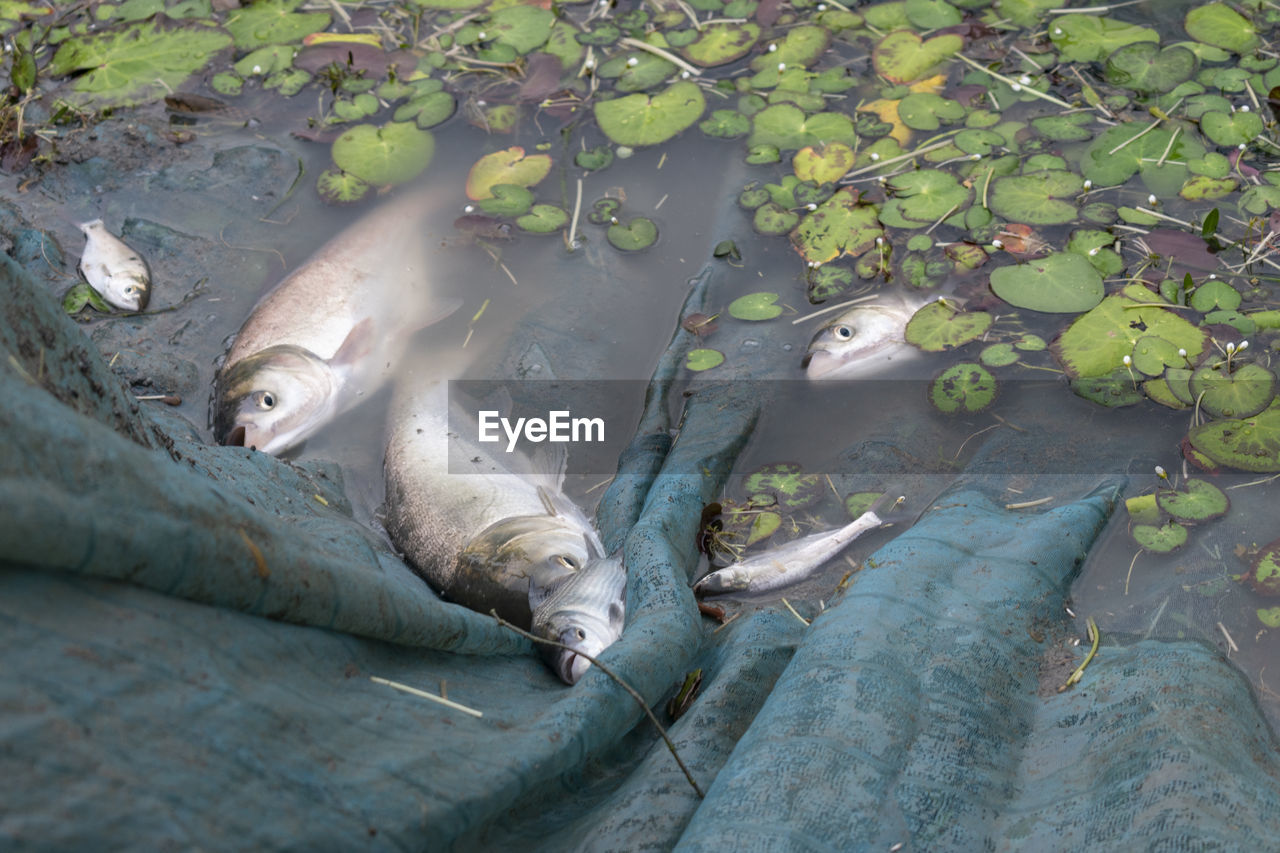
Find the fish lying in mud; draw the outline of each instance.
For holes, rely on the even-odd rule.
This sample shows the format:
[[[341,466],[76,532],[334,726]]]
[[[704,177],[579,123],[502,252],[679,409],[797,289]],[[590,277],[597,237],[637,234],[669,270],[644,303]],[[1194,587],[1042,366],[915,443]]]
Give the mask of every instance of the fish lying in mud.
[[[141,311],[147,306],[150,294],[150,271],[145,261],[139,254],[120,239],[109,232],[102,219],[95,219],[78,225],[87,238],[78,268],[88,284],[111,306],[128,311]]]
[[[605,549],[588,518],[562,491],[565,460],[564,444],[546,445],[532,458],[520,452],[505,453],[500,444],[480,443],[474,416],[448,399],[447,382],[424,373],[400,379],[392,406],[384,467],[386,490],[383,523],[394,544],[423,577],[446,598],[485,614],[493,610],[502,618],[522,628],[530,626],[533,607],[556,594],[557,582],[587,569],[601,559]],[[572,601],[580,594],[575,586],[562,594]]]
[[[239,331],[215,381],[214,414],[215,436],[220,443],[244,446],[277,456],[302,442],[331,420],[356,405],[388,381],[415,331],[445,318],[461,305],[461,300],[440,296],[428,273],[430,237],[423,233],[429,215],[440,209],[427,193],[409,194],[381,206],[336,236],[262,299]]]
[[[626,573],[620,556],[593,560],[580,570],[553,583],[545,589],[532,582],[530,588],[530,602],[533,607],[531,631],[535,636],[558,642],[569,648],[539,644],[539,650],[549,667],[567,684],[575,684],[592,664],[583,654],[596,657],[622,635],[625,618]]]
[[[903,499],[886,496],[877,500],[868,510],[844,527],[803,537],[709,573],[694,583],[695,595],[710,596],[733,593],[757,593],[772,592],[807,579],[854,540],[865,533],[890,523],[883,516]]]
[[[810,342],[801,364],[809,379],[839,379],[864,378],[889,367],[906,363],[919,356],[920,351],[905,341],[906,324],[920,307],[939,298],[934,294],[905,292],[901,290],[885,294],[874,302],[856,305],[843,312],[817,332]]]

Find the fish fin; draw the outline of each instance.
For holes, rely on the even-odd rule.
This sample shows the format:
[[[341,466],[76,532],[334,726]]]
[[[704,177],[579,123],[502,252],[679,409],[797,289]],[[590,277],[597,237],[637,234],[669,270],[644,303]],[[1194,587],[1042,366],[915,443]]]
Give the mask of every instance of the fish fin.
[[[567,468],[568,450],[566,443],[546,444],[539,448],[531,455],[530,460],[533,474],[540,482],[539,488],[545,488],[552,493],[559,493],[564,481]]]
[[[440,298],[431,300],[424,310],[418,330],[431,326],[447,318],[457,311],[463,304],[463,300],[459,298]]]
[[[373,351],[375,343],[374,325],[372,318],[364,318],[353,327],[335,353],[328,361],[331,366],[337,369],[350,367]]]

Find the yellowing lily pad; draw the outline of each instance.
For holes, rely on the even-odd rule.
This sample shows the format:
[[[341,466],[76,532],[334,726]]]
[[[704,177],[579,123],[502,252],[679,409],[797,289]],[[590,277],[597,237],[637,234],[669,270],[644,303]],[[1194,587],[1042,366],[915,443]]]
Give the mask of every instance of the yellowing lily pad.
[[[1131,355],[1139,338],[1146,334],[1164,338],[1178,348],[1185,349],[1193,362],[1201,355],[1207,340],[1206,333],[1179,315],[1156,304],[1138,302],[1124,295],[1116,294],[1106,297],[1093,309],[1079,317],[1053,343],[1052,348],[1070,378],[1106,376],[1122,367],[1124,357]]]
[[[434,152],[434,140],[430,132],[418,129],[414,124],[391,122],[381,127],[364,124],[346,130],[332,145],[333,162],[342,170],[376,186],[403,183],[420,174],[428,165]]]
[[[1280,409],[1273,405],[1257,415],[1248,418],[1215,420],[1191,429],[1188,435],[1191,446],[1218,464],[1253,472],[1269,472],[1280,471]]]
[[[326,202],[343,204],[358,201],[366,195],[371,186],[366,181],[340,170],[329,169],[322,172],[317,179],[317,192]]]
[[[639,93],[595,103],[593,111],[602,132],[617,144],[632,146],[655,145],[666,141],[695,123],[701,116],[705,108],[705,97],[697,85],[688,81],[680,81],[661,92],[651,96]]]
[[[1031,260],[1023,264],[996,269],[990,274],[991,289],[1003,300],[1016,307],[1050,313],[1077,313],[1091,309],[1102,300],[1105,290],[1101,276],[1085,257],[1072,252],[1062,252]]]
[[[758,292],[745,295],[734,300],[729,306],[728,311],[731,316],[738,319],[752,321],[760,321],[772,319],[782,314],[783,310],[781,306],[777,305],[778,294],[769,292]]]
[[[929,75],[934,66],[948,59],[963,47],[963,40],[959,35],[951,34],[937,36],[926,41],[910,30],[898,30],[885,36],[873,50],[872,57],[875,71],[894,83],[909,83]]]
[[[524,149],[518,145],[504,150],[493,152],[482,157],[471,167],[466,184],[466,194],[470,198],[477,201],[489,198],[493,195],[492,188],[499,184],[510,184],[522,187],[534,186],[547,176],[552,166],[552,160],[549,155],[541,154],[526,156]]]
[[[960,346],[982,337],[993,323],[993,318],[988,312],[963,312],[945,300],[937,300],[922,307],[912,316],[905,329],[905,340],[922,350],[936,352]]]
[[[686,59],[699,66],[710,67],[724,64],[737,60],[749,52],[760,36],[760,27],[752,22],[714,22],[704,26],[694,41],[683,48],[681,52]]]
[[[825,263],[845,254],[857,257],[873,247],[877,238],[883,236],[883,229],[879,226],[875,207],[859,204],[857,191],[844,187],[803,219],[791,235],[791,243],[806,261],[817,264]]]
[[[819,184],[834,182],[843,176],[852,167],[854,160],[854,152],[849,146],[836,142],[828,145],[808,146],[798,151],[793,160],[793,167],[796,177],[802,181],[812,181]]]
[[[1230,505],[1228,498],[1223,491],[1207,481],[1199,479],[1188,479],[1177,491],[1163,491],[1157,494],[1158,507],[1177,520],[1183,522],[1201,522],[1221,517],[1227,513]]]
[[[1280,595],[1280,539],[1269,543],[1259,553],[1248,576],[1248,581],[1255,591],[1262,595],[1271,596]],[[1262,620],[1271,627],[1280,627],[1280,608],[1272,608],[1275,617]],[[1264,611],[1259,612],[1260,619]]]

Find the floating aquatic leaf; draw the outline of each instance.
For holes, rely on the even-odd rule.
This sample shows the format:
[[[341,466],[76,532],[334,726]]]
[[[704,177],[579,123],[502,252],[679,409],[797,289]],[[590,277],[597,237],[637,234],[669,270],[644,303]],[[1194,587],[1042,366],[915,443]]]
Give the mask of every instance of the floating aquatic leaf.
[[[914,26],[921,29],[936,29],[958,25],[962,22],[963,16],[959,9],[944,0],[905,0],[904,7],[904,12],[908,21]]]
[[[985,365],[993,367],[1006,366],[1017,362],[1020,357],[1019,353],[1015,350],[1012,344],[1007,343],[991,344],[984,348],[980,354],[980,360]]]
[[[504,183],[497,183],[488,188],[490,195],[480,201],[480,208],[486,213],[494,216],[509,217],[519,216],[527,212],[532,207],[534,199],[533,193],[525,187],[516,184]]]
[[[1257,414],[1267,407],[1275,395],[1275,376],[1270,370],[1256,363],[1250,363],[1239,366],[1233,371],[1228,371],[1225,362],[1220,366],[1204,366],[1194,371],[1190,379],[1190,391],[1201,407],[1213,417],[1246,418]]]
[[[71,88],[74,100],[100,107],[134,105],[156,100],[179,88],[190,75],[206,65],[212,56],[230,45],[231,38],[222,31],[196,25],[163,26],[154,19],[95,36],[71,38],[61,44],[44,71],[57,77],[79,71],[87,72],[75,78]]]
[[[1182,198],[1193,201],[1221,199],[1231,194],[1238,188],[1238,182],[1233,178],[1213,178],[1201,175],[1197,175],[1189,179],[1178,193]]]
[[[934,379],[930,387],[929,398],[934,407],[945,414],[974,413],[984,410],[994,401],[997,391],[996,381],[990,372],[980,365],[973,363],[960,363],[945,370]]]
[[[712,111],[710,116],[699,124],[700,131],[709,136],[719,138],[734,138],[745,135],[751,131],[751,122],[749,117],[738,111],[725,109]]]
[[[1208,337],[1202,330],[1178,315],[1155,304],[1144,304],[1124,295],[1114,294],[1104,298],[1096,307],[1078,318],[1055,341],[1052,348],[1071,378],[1109,375],[1123,364],[1123,357],[1131,355],[1138,339],[1144,335],[1153,335],[1169,341],[1176,347],[1186,350],[1190,359],[1199,359]]]
[[[1241,54],[1254,50],[1259,44],[1257,31],[1251,22],[1223,3],[1210,3],[1192,8],[1187,14],[1184,25],[1188,34],[1199,41]]]
[[[1131,520],[1136,523],[1149,524],[1157,524],[1161,518],[1161,513],[1157,503],[1155,494],[1146,494],[1128,498],[1125,502],[1126,510]]]
[[[858,492],[848,495],[845,499],[844,503],[846,511],[851,517],[856,518],[867,512],[876,501],[883,497],[884,493],[880,492]]]
[[[922,350],[936,352],[960,346],[981,337],[990,327],[993,321],[992,315],[986,312],[962,312],[949,302],[940,299],[924,306],[915,313],[906,326],[904,339]]]
[[[1132,365],[1135,369],[1148,376],[1161,376],[1168,367],[1178,367],[1186,363],[1175,344],[1163,338],[1152,335],[1144,335],[1135,342],[1132,357]]]
[[[791,234],[791,243],[806,261],[819,264],[828,262],[844,254],[856,257],[868,251],[884,233],[877,221],[877,215],[874,207],[858,204],[858,191],[845,187],[834,194],[831,198],[805,217]]]
[[[780,149],[795,149],[838,142],[851,147],[856,144],[856,136],[851,119],[845,114],[825,112],[806,117],[804,111],[791,104],[777,104],[761,111],[752,118],[752,133],[748,141],[749,146],[773,145]]]
[[[728,312],[734,318],[751,321],[760,321],[772,319],[780,315],[783,311],[782,307],[776,304],[779,294],[768,292],[758,292],[739,297],[729,305]]]
[[[779,506],[791,512],[806,508],[818,502],[824,494],[825,484],[818,474],[804,474],[801,465],[794,463],[773,463],[762,467],[745,478],[742,489],[749,495],[769,495],[775,497]]]
[[[1156,553],[1169,553],[1176,550],[1185,544],[1188,534],[1187,528],[1175,521],[1169,521],[1160,526],[1145,524],[1141,524],[1133,526],[1132,535],[1136,543],[1145,550]]]
[[[1242,295],[1233,287],[1224,281],[1218,280],[1211,280],[1204,283],[1193,292],[1190,298],[1190,304],[1192,308],[1203,313],[1209,312],[1217,308],[1233,311],[1239,307],[1242,301]]]
[[[244,77],[255,76],[265,76],[275,72],[289,68],[292,64],[293,54],[293,48],[281,45],[273,45],[253,51],[232,66],[236,73]]]
[[[370,184],[354,175],[335,169],[327,169],[320,174],[317,179],[317,191],[321,198],[328,203],[351,203],[361,199],[369,192]]]
[[[467,177],[466,193],[469,198],[479,201],[493,196],[492,188],[498,184],[510,184],[522,187],[528,187],[538,184],[549,172],[553,163],[550,156],[544,154],[526,155],[522,147],[514,146],[482,156],[472,167]]]
[[[671,77],[677,67],[667,60],[647,52],[638,50],[633,52],[620,54],[599,66],[597,73],[600,78],[615,80],[614,89],[620,92],[640,92],[658,85]]]
[[[1086,126],[1094,121],[1095,116],[1089,113],[1078,112],[1061,115],[1044,116],[1032,120],[1031,125],[1036,131],[1050,140],[1068,142],[1088,140],[1095,134]]]
[[[1105,77],[1113,84],[1126,87],[1140,93],[1165,93],[1191,78],[1197,65],[1196,55],[1183,47],[1170,47],[1162,48],[1155,42],[1137,42],[1117,49],[1107,59],[1105,65]]]
[[[853,283],[853,271],[841,264],[827,264],[809,272],[808,276],[807,297],[810,304],[820,304],[844,291]]]
[[[887,35],[873,48],[872,57],[876,72],[895,83],[910,83],[929,75],[935,66],[949,58],[963,48],[963,40],[959,35],[951,34],[937,36],[926,41],[910,30],[898,30]]]
[[[1059,51],[1062,60],[1068,62],[1089,62],[1100,61],[1120,47],[1137,42],[1159,42],[1159,35],[1155,30],[1104,17],[1097,17],[1090,15],[1072,14],[1056,18],[1049,26],[1049,35],[1053,44]]]
[[[331,21],[330,14],[323,12],[299,13],[293,12],[302,4],[302,0],[259,0],[231,11],[222,26],[234,37],[236,48],[250,49],[270,44],[285,44],[299,41],[306,35],[326,29]]]
[[[990,210],[1009,220],[1037,225],[1062,224],[1075,220],[1077,212],[1073,197],[1082,191],[1082,179],[1072,172],[1061,170],[1050,170],[1019,176],[1001,177],[993,183],[989,201]]]
[[[516,225],[523,230],[530,233],[541,234],[554,233],[563,228],[569,222],[569,214],[560,207],[546,204],[534,204],[528,213],[516,218]]]
[[[697,85],[688,81],[679,81],[660,93],[650,96],[639,93],[596,103],[592,109],[602,132],[616,143],[630,146],[653,145],[666,141],[695,123],[705,109],[705,98]]]
[[[613,149],[606,145],[600,145],[593,148],[578,152],[575,156],[574,162],[578,167],[591,171],[599,171],[611,165],[614,159]]]
[[[1160,127],[1148,132],[1146,123],[1126,122],[1099,135],[1090,146],[1081,163],[1082,175],[1097,187],[1121,185],[1140,170],[1145,180],[1150,177],[1168,174],[1170,186],[1165,194],[1175,193],[1189,175],[1185,165],[1176,165],[1205,156],[1205,150],[1193,134],[1173,131]]]
[[[941,170],[920,170],[899,175],[889,180],[884,186],[892,196],[881,208],[881,221],[896,227],[913,228],[931,224],[965,206],[971,199],[973,191],[962,185],[954,175]]]
[[[1061,252],[1014,266],[1002,267],[991,272],[991,289],[1003,300],[1016,307],[1051,313],[1076,313],[1089,310],[1101,301],[1105,292],[1102,278],[1084,256],[1070,252]]]
[[[550,34],[555,18],[552,12],[547,9],[531,5],[513,5],[494,10],[485,26],[485,32],[487,37],[513,48],[518,54],[523,55],[545,44]]]
[[[807,24],[803,24],[788,30],[783,38],[773,43],[776,49],[768,51],[753,59],[751,67],[756,71],[760,71],[767,67],[776,67],[779,63],[789,66],[807,66],[816,61],[827,47],[830,41],[830,34],[823,27]]]
[[[689,351],[686,356],[686,367],[692,371],[701,371],[713,368],[724,362],[725,356],[720,352],[714,349],[698,348]]]
[[[1200,120],[1200,126],[1205,136],[1219,146],[1232,147],[1248,143],[1263,132],[1263,122],[1259,115],[1252,112],[1237,111],[1229,114],[1213,111],[1204,114]]]
[[[1023,334],[1018,340],[1014,342],[1014,346],[1019,350],[1032,352],[1046,350],[1048,345],[1045,340],[1038,335],[1030,334]]]
[[[1081,377],[1071,380],[1070,387],[1075,394],[1094,403],[1112,408],[1133,405],[1141,401],[1142,396],[1137,387],[1136,376],[1131,370],[1121,367],[1106,375]]]
[[[407,123],[390,122],[380,127],[367,124],[358,125],[346,131],[332,144],[333,159],[338,168],[375,186],[403,183],[420,174],[429,163],[434,152],[434,140],[430,133]]]
[[[853,149],[842,143],[835,142],[828,145],[808,146],[798,151],[793,160],[793,167],[796,177],[802,181],[812,181],[818,184],[833,183],[844,175],[853,166],[854,156]]]
[[[1280,540],[1275,540],[1262,548],[1254,562],[1251,573],[1247,576],[1248,581],[1255,591],[1262,595],[1271,596],[1280,595]],[[1264,620],[1270,627],[1280,627],[1280,608],[1272,608],[1276,613],[1274,618]],[[1261,610],[1258,616],[1262,616]]]
[[[416,97],[398,108],[394,114],[393,119],[401,122],[413,120],[420,129],[427,129],[439,124],[452,116],[456,109],[456,102],[452,94],[441,90]]]
[[[966,113],[965,108],[956,101],[944,98],[934,93],[914,93],[904,98],[898,105],[898,116],[907,127],[917,130],[929,131],[938,129],[942,122],[955,122],[964,118]]]
[[[625,224],[619,223],[612,224],[606,232],[606,236],[611,245],[621,250],[628,251],[634,251],[648,248],[656,241],[658,234],[656,225],[649,219],[642,217],[638,217]]]
[[[1257,415],[1248,418],[1217,420],[1192,428],[1188,435],[1191,446],[1216,463],[1252,472],[1267,472],[1280,471],[1280,408],[1273,405]]]
[[[1180,522],[1202,522],[1218,518],[1226,514],[1231,504],[1223,491],[1205,480],[1191,478],[1187,480],[1177,491],[1161,491],[1157,496],[1158,507]]]
[[[756,209],[752,224],[759,233],[770,235],[781,235],[786,234],[793,230],[800,221],[799,214],[781,207],[771,201]]]
[[[699,66],[710,67],[724,64],[737,60],[748,53],[760,36],[760,27],[752,22],[715,22],[703,26],[696,39],[681,50],[682,55],[691,62]]]
[[[1166,378],[1157,378],[1144,381],[1141,386],[1143,391],[1149,399],[1159,404],[1176,410],[1188,408],[1189,404],[1185,403],[1173,393]]]

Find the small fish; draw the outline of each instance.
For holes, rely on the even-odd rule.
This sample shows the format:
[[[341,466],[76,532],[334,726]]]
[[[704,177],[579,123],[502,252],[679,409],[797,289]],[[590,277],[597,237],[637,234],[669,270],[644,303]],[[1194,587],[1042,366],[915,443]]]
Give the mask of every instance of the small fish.
[[[146,263],[139,254],[117,237],[110,233],[101,219],[95,219],[78,225],[87,240],[79,265],[79,270],[89,285],[113,307],[128,311],[142,311],[148,304],[150,292],[150,272]]]
[[[754,593],[771,592],[805,580],[857,538],[888,523],[883,516],[891,499],[884,495],[867,511],[844,527],[806,536],[707,574],[694,584],[695,594],[702,596],[736,593]]]
[[[534,582],[530,587],[530,601],[532,608],[532,634],[543,638],[556,641],[569,648],[539,644],[540,652],[550,668],[567,684],[575,684],[592,664],[583,655],[598,656],[621,636],[625,620],[626,573],[620,555],[594,559],[579,571],[562,578],[546,589]]]
[[[874,303],[856,305],[839,315],[817,332],[810,343],[801,363],[809,379],[839,379],[864,377],[893,365],[905,363],[918,356],[920,351],[905,341],[906,324],[917,310],[938,297],[930,295],[898,291],[886,294]]]

